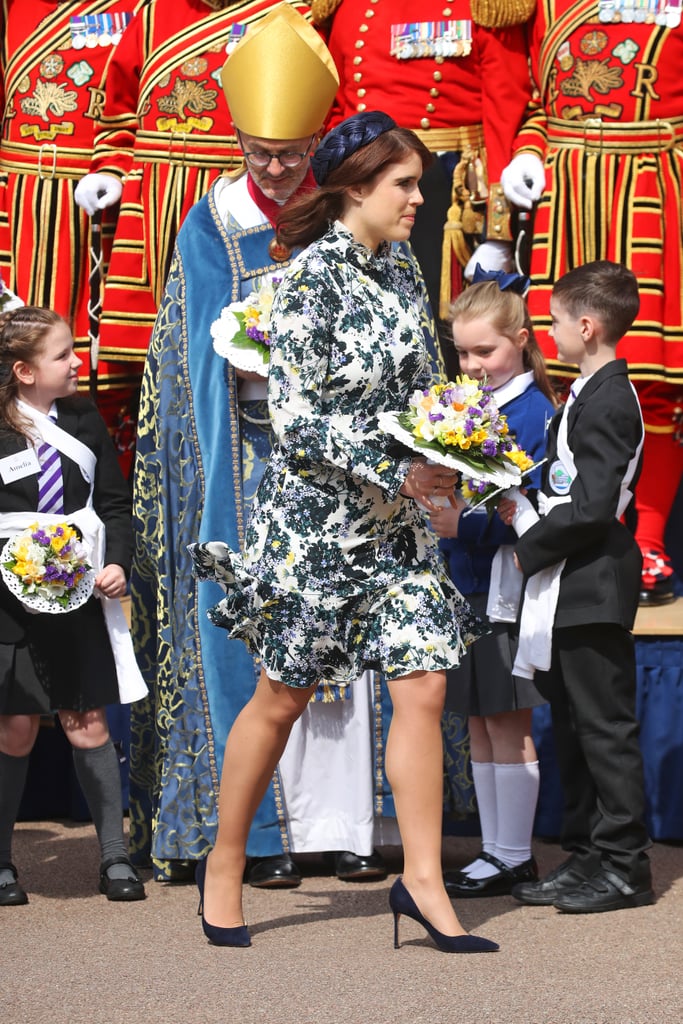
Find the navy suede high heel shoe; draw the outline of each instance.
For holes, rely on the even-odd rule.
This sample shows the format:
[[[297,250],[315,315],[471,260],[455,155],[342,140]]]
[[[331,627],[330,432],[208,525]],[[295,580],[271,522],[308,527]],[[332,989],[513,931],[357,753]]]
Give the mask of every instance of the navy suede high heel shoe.
[[[440,932],[421,914],[412,897],[399,876],[394,883],[389,894],[389,904],[394,916],[394,948],[400,948],[398,933],[398,924],[401,913],[413,919],[424,927],[437,946],[439,950],[450,953],[472,953],[497,951],[500,947],[494,942],[475,935],[467,934],[452,936],[447,936]]]
[[[198,914],[201,914],[203,932],[212,944],[219,946],[246,947],[251,946],[251,939],[246,925],[230,928],[223,928],[212,925],[205,920],[203,913],[204,886],[206,874],[206,858],[197,862],[195,873],[195,880],[197,884],[200,897]]]

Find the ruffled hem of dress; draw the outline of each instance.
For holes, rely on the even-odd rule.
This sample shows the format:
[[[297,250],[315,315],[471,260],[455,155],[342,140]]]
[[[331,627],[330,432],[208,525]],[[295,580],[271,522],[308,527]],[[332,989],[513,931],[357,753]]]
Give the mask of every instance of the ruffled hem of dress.
[[[408,636],[403,644],[394,640],[390,656],[380,621],[366,613],[373,599],[365,594],[352,603],[329,595],[322,599],[316,594],[312,603],[302,592],[258,579],[243,566],[241,557],[222,542],[209,542],[190,546],[197,579],[217,582],[227,595],[207,612],[212,624],[226,630],[230,638],[243,641],[252,654],[259,657],[269,677],[295,687],[311,687],[323,680],[338,684],[354,682],[366,669],[379,671],[389,680],[424,671],[441,671],[457,667],[468,645],[488,630],[447,578],[445,583],[455,604],[457,639],[454,643],[437,634],[432,643],[412,644]],[[286,608],[282,618],[278,613],[284,598]]]

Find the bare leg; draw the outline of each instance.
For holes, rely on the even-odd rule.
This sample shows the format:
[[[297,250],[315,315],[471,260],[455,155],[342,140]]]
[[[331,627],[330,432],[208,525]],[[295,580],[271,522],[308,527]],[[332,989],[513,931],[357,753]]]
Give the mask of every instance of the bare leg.
[[[441,863],[443,799],[443,754],[441,720],[445,695],[445,673],[426,672],[413,674],[388,683],[393,705],[393,712],[386,752],[386,773],[392,788],[404,853],[404,883],[421,912],[435,928],[447,935],[465,934],[444,887]]]
[[[72,746],[77,749],[83,750],[99,748],[109,740],[110,736],[108,724],[104,707],[83,712],[68,710],[59,710],[58,715],[66,736]]]
[[[246,858],[247,837],[255,813],[264,795],[286,745],[292,726],[303,712],[311,696],[312,688],[299,689],[271,680],[262,672],[254,694],[235,720],[226,744],[218,804],[219,823],[215,846],[208,859],[205,886],[204,919],[215,927],[231,928],[243,925],[242,898],[242,881]]]
[[[491,760],[498,764],[515,764],[530,763],[538,759],[531,732],[532,724],[532,712],[530,708],[505,712],[484,718],[485,727],[492,751]],[[471,753],[474,760],[474,745]]]
[[[34,745],[38,732],[41,716],[37,715],[0,715],[0,752],[12,757],[23,757],[29,755]]]

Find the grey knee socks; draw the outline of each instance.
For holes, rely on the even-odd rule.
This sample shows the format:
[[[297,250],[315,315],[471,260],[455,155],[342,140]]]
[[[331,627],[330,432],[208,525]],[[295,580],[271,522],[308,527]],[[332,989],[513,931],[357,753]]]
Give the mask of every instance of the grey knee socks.
[[[123,833],[123,817],[120,774],[117,753],[110,739],[100,747],[87,749],[73,748],[73,758],[77,777],[82,789],[94,822],[101,849],[101,859],[106,860],[112,857],[127,856],[127,851]]]
[[[29,754],[17,758],[0,752],[0,863],[6,863],[11,862],[12,835],[25,785],[29,762]],[[0,877],[0,881],[14,881],[11,873],[7,871],[7,879]]]

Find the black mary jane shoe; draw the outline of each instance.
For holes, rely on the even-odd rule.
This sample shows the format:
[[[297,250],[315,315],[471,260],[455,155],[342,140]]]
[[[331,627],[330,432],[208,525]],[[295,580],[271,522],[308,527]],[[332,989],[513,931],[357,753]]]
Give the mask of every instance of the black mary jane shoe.
[[[266,857],[255,857],[250,859],[246,874],[246,881],[250,886],[258,888],[295,888],[301,884],[301,877],[298,867],[287,853]]]
[[[509,867],[497,858],[490,854],[483,852],[478,856],[496,868],[496,873],[483,878],[472,878],[460,872],[454,873],[456,877],[450,877],[448,872],[444,874],[444,883],[449,896],[459,898],[490,897],[510,894],[514,885],[522,883],[538,881],[538,870],[536,862],[533,857],[515,867]]]
[[[360,881],[381,880],[387,877],[388,870],[382,856],[374,849],[371,854],[367,856],[358,855],[350,851],[338,851],[324,855],[324,860],[331,865],[338,879],[345,881]]]
[[[130,861],[125,856],[116,856],[103,861],[100,866],[100,872],[99,891],[111,901],[136,901],[145,899],[146,895],[143,883]],[[111,878],[107,873],[108,869],[117,864],[125,865],[129,870],[126,878]]]
[[[0,863],[0,870],[7,870],[11,871],[15,881],[0,883],[0,906],[11,906],[26,905],[29,901],[27,893],[19,883],[17,869],[11,862]]]

